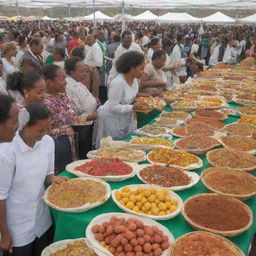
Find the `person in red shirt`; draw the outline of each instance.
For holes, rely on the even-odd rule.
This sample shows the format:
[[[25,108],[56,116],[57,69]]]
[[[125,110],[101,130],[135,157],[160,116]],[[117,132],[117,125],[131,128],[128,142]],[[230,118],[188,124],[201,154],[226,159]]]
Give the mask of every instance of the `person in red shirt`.
[[[71,52],[73,48],[81,46],[80,45],[78,41],[79,37],[77,33],[78,32],[73,32],[72,35],[72,40],[69,41],[68,46],[68,54],[70,55]]]

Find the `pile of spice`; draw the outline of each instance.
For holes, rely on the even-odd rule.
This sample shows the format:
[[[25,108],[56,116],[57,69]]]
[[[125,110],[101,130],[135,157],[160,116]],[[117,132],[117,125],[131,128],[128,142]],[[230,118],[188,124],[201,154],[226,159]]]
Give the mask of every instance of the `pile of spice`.
[[[154,163],[160,163],[178,167],[183,168],[185,168],[195,164],[198,164],[202,161],[198,157],[194,155],[184,151],[171,149],[159,148],[155,148],[155,149],[151,151],[148,155],[148,159]]]
[[[249,214],[241,204],[243,204],[237,200],[227,196],[213,194],[202,194],[187,200],[184,205],[184,210],[189,219],[196,224],[201,226],[205,228],[208,228],[219,231],[227,231],[238,230],[243,228],[249,224],[250,218]]]
[[[195,113],[196,116],[199,117],[211,118],[221,120],[225,120],[227,117],[227,115],[223,113],[219,112],[215,110],[209,109],[198,109]]]
[[[228,240],[223,237],[213,234],[206,232],[192,232],[182,237],[174,244],[174,248],[169,256],[204,256],[202,255],[209,256],[214,256],[212,255],[221,256],[243,256],[242,252],[232,243]]]
[[[223,129],[226,131],[231,134],[235,135],[246,136],[253,136],[251,135],[256,134],[256,127],[252,125],[244,123],[233,123],[228,125]]]
[[[231,150],[229,150],[225,148],[219,148],[221,149],[216,149],[211,151],[207,153],[207,159],[213,166],[218,167],[226,167],[236,169],[254,170],[256,166],[256,158],[252,156],[249,154],[243,152]]]
[[[190,135],[186,132],[185,126],[181,126],[173,128],[171,132],[173,136],[179,137],[183,137],[188,136]]]
[[[185,128],[187,134],[192,135],[209,136],[214,136],[215,133],[213,128],[209,127],[207,124],[199,122],[193,122],[191,123],[186,125]]]
[[[216,140],[212,138],[207,136],[195,135],[193,136],[192,136],[181,138],[178,142],[177,140],[176,147],[178,147],[179,149],[188,150],[199,150],[210,149],[220,145]]]
[[[174,111],[172,112],[163,112],[161,115],[162,118],[177,119],[186,119],[191,117],[190,114],[186,113],[187,112],[178,111]]]
[[[142,130],[142,132],[150,134],[155,135],[165,134],[166,132],[166,128],[154,125],[150,125],[146,126],[140,129],[141,132]]]
[[[221,138],[222,143],[224,146],[225,147],[235,150],[248,152],[249,153],[251,151],[255,151],[256,149],[256,140],[246,137],[238,135],[232,135],[230,136],[226,136]]]
[[[178,125],[180,121],[176,119],[164,118],[162,118],[162,117],[158,119],[155,124],[160,126],[169,127],[173,127]]]
[[[204,183],[209,187],[217,191],[219,191],[223,193],[239,195],[245,195],[256,192],[256,179],[253,175],[243,172],[239,172],[235,171],[225,168],[209,168],[204,171]]]
[[[169,140],[161,138],[149,137],[136,137],[138,138],[133,138],[130,142],[131,144],[136,145],[144,145],[153,146],[157,146],[161,147],[162,146],[171,147],[173,146],[173,142]]]
[[[103,148],[105,149],[100,149],[95,152],[94,156],[100,158],[117,158],[123,161],[132,162],[137,162],[144,161],[144,152],[139,150],[125,149],[119,149],[107,148]]]
[[[81,239],[67,244],[66,248],[65,248],[54,253],[51,253],[50,256],[97,256],[96,252],[95,254],[90,248],[89,249],[85,241]]]
[[[212,128],[216,129],[220,129],[224,127],[225,126],[224,123],[223,123],[216,119],[204,117],[195,117],[197,118],[193,118],[186,121],[186,124],[197,123],[203,123],[207,125]]]
[[[47,199],[50,203],[58,207],[63,208],[77,208],[82,206],[88,203],[91,204],[96,202],[100,202],[104,201],[106,196],[107,190],[103,183],[96,181],[87,179],[85,180],[77,178],[75,179],[70,179],[67,181],[60,184],[55,184],[49,189]]]
[[[169,187],[184,186],[190,184],[191,180],[191,178],[181,170],[177,168],[165,166],[154,165],[154,166],[145,167],[145,168],[141,170],[139,174],[142,179],[146,182],[150,184],[158,185],[164,187]]]
[[[247,124],[253,125],[256,126],[256,117],[248,117],[242,116],[241,119],[238,120],[238,123]]]
[[[112,176],[127,175],[131,173],[132,173],[133,169],[127,164],[120,160],[116,158],[99,158],[101,159],[96,159],[76,167],[75,166],[75,170],[91,175],[96,176],[108,176],[108,175]]]

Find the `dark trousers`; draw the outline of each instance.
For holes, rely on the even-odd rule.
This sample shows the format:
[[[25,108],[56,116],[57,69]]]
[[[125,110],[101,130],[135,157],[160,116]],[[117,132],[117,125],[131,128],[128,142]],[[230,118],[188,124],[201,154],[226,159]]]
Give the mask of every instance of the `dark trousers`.
[[[45,247],[46,247],[53,242],[54,230],[53,226],[45,232],[40,238],[38,237],[32,242],[30,244],[20,247],[13,247],[13,253],[11,253],[11,254],[5,251],[3,252],[3,256],[41,256],[41,254]]]
[[[71,145],[69,139],[67,135],[63,135],[54,140],[55,144],[55,173],[56,175],[65,170],[67,164],[71,163],[72,161],[72,156]]]
[[[92,150],[92,143],[93,129],[93,125],[86,125],[84,126],[74,126],[73,128],[78,135],[78,145],[79,159],[86,159],[87,157],[87,153]]]

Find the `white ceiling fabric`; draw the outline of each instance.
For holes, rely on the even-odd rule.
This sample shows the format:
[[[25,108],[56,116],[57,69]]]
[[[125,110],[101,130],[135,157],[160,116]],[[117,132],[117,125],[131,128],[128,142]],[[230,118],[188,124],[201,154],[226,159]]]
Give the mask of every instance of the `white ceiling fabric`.
[[[229,8],[252,9],[256,9],[256,0],[157,0],[159,1],[151,0],[143,0],[139,1],[135,0],[95,0],[95,7],[105,6],[104,7],[120,6],[124,3],[126,7],[132,6],[148,8],[172,8],[177,7],[200,8],[231,9]],[[72,7],[92,7],[93,3],[93,0],[0,0],[0,4],[10,5],[15,6],[17,1],[19,6],[24,7],[35,7],[50,8],[56,6],[66,6],[70,5]]]

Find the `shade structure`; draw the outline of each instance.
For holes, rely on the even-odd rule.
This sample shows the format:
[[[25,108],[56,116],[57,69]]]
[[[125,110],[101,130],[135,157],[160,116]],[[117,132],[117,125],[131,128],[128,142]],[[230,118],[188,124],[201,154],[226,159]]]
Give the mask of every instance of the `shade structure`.
[[[52,18],[48,17],[49,16],[45,16],[41,19],[47,21],[54,21],[56,19]]]
[[[112,20],[113,18],[109,16],[108,16],[103,13],[99,11],[96,11],[95,14],[95,20]],[[84,20],[94,20],[94,15],[93,13],[87,16],[83,17]]]
[[[249,16],[242,19],[240,19],[237,21],[244,23],[255,23],[256,25],[256,13],[254,14]]]
[[[201,21],[201,19],[194,17],[186,13],[173,13],[169,12],[163,15],[158,17],[158,21],[160,22],[173,23],[200,23]]]
[[[217,12],[213,14],[202,19],[203,22],[213,24],[230,24],[235,23],[236,20],[226,15],[221,12]]]
[[[133,16],[132,18],[133,20],[144,21],[157,20],[158,18],[158,16],[157,16],[150,11],[148,10],[136,16]]]

